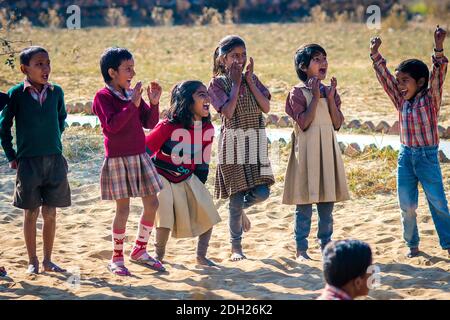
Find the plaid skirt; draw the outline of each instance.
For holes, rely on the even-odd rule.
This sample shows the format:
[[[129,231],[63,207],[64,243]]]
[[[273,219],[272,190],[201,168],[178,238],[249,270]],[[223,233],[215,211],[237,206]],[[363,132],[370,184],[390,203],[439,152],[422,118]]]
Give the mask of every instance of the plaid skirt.
[[[147,153],[137,155],[121,157],[105,158],[102,168],[100,181],[101,189],[101,196],[102,200],[115,200],[134,197],[145,197],[151,195],[156,195],[163,188],[163,184],[154,166],[150,157]]]

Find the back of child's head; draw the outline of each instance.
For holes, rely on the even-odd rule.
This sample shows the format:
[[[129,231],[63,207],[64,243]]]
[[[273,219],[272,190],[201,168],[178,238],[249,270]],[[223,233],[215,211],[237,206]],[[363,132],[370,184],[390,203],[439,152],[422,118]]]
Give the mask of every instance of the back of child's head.
[[[395,70],[401,72],[406,73],[412,77],[417,83],[422,77],[425,81],[424,84],[418,91],[428,88],[429,76],[429,70],[427,65],[423,61],[416,59],[409,59],[400,63]]]
[[[200,87],[205,85],[201,81],[193,80],[189,80],[178,83],[174,86],[171,92],[170,107],[166,116],[167,119],[172,123],[182,124],[184,128],[188,128],[193,125],[193,121],[194,115],[192,111],[192,108],[195,102],[193,95]],[[204,122],[210,122],[210,114],[208,117],[201,120]]]
[[[323,254],[323,270],[326,283],[335,287],[341,288],[352,280],[365,275],[372,262],[372,254],[370,246],[366,243],[358,240],[342,240],[340,241],[330,242],[325,248]]]
[[[295,54],[294,59],[294,63],[295,69],[299,79],[304,82],[307,80],[307,74],[301,68],[308,68],[312,59],[318,54],[322,54],[326,56],[327,54],[324,48],[317,44],[306,44],[298,48]]]
[[[221,64],[219,58],[227,54],[237,47],[246,47],[244,40],[240,37],[236,35],[229,35],[220,40],[220,41],[214,52],[213,61],[213,76],[222,75],[226,73],[225,67]]]
[[[122,62],[133,59],[131,52],[125,48],[111,47],[105,50],[102,55],[100,61],[100,67],[103,78],[105,83],[109,83],[112,79],[108,71],[111,68],[117,71]]]
[[[23,65],[29,66],[30,62],[34,55],[38,54],[39,53],[44,53],[48,54],[47,50],[42,47],[38,46],[30,46],[21,51],[19,58],[20,64]]]

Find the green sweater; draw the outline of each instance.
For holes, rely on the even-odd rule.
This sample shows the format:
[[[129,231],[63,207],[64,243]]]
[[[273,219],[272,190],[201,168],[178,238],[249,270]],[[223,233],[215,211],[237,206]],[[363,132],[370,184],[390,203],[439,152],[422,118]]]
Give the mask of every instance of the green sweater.
[[[62,153],[62,148],[61,135],[64,130],[64,125],[67,115],[65,107],[63,91],[59,85],[54,85],[53,90],[49,88],[47,92],[47,96],[42,106],[31,95],[28,90],[24,91],[24,86],[23,82],[11,88],[8,92],[10,99],[7,105],[0,114],[0,141],[9,162],[24,157],[29,157],[42,156]],[[17,153],[13,147],[11,129],[13,125],[15,119],[16,130]]]

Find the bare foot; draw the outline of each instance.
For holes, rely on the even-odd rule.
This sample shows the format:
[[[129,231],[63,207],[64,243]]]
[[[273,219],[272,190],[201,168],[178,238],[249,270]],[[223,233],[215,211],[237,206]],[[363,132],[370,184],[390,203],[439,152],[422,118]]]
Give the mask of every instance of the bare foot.
[[[27,269],[26,273],[30,275],[37,274],[39,274],[39,262],[37,258],[37,257],[30,259],[29,264],[27,268]]]
[[[407,258],[413,258],[418,256],[420,252],[419,249],[420,248],[409,248],[409,249],[406,255]]]
[[[296,256],[296,260],[298,261],[302,261],[313,260],[309,256],[306,251],[297,251]]]
[[[49,272],[63,273],[67,271],[66,270],[61,268],[55,264],[51,261],[44,261],[43,263],[44,271]]]
[[[250,231],[251,227],[251,223],[248,217],[244,212],[242,215],[242,223],[243,231],[246,232]]]
[[[199,265],[211,267],[217,267],[218,265],[211,260],[205,257],[197,256],[197,262]]]

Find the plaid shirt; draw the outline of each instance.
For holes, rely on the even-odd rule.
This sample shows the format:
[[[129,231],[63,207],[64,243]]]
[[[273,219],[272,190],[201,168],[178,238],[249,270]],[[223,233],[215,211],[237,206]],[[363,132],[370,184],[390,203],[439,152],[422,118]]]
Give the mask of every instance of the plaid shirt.
[[[352,299],[347,293],[340,289],[333,286],[327,284],[322,293],[317,299],[318,300],[352,300]]]
[[[412,101],[405,100],[398,87],[397,80],[386,67],[386,61],[379,53],[374,56],[371,56],[376,74],[379,81],[399,112],[400,136],[401,143],[407,146],[411,147],[434,146],[439,144],[438,121],[439,111],[442,98],[442,90],[447,70],[448,59],[441,53],[437,53],[432,56],[433,68],[429,81],[429,88],[425,89],[418,93]]]
[[[28,88],[28,92],[32,95],[33,99],[40,103],[41,107],[47,97],[47,91],[48,89],[53,90],[54,88],[53,84],[48,83],[44,85],[42,91],[40,92],[34,87],[28,79],[24,79],[24,87],[23,91],[25,92]]]
[[[106,84],[106,87],[117,97],[121,100],[124,101],[131,101],[131,98],[133,94],[133,90],[132,89],[119,91],[115,89],[115,88],[108,84]]]

